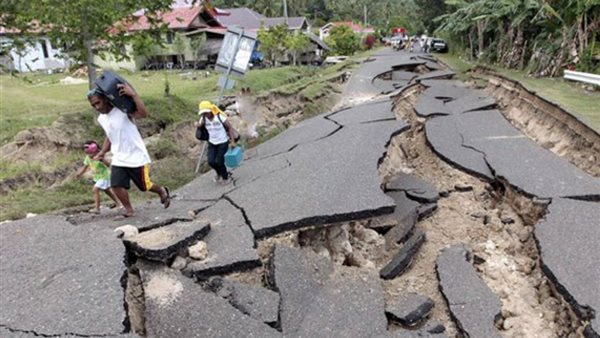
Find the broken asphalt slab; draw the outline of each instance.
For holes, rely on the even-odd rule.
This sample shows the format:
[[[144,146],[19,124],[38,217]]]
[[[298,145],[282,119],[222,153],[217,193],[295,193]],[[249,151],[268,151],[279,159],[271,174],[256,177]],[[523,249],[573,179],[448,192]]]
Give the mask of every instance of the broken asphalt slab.
[[[282,335],[271,327],[244,314],[229,304],[229,302],[208,291],[203,290],[201,286],[193,282],[193,280],[183,276],[177,271],[166,268],[158,263],[138,262],[137,264],[144,289],[145,309],[144,314],[146,330],[149,337],[259,337],[278,337]]]
[[[408,293],[393,298],[388,302],[386,302],[386,313],[391,320],[398,322],[403,325],[411,327],[421,323],[431,312],[434,306],[434,302],[428,297],[414,293]]]
[[[425,240],[425,233],[419,229],[416,229],[413,233],[403,245],[398,252],[387,265],[382,268],[379,273],[381,278],[387,280],[395,278],[400,275],[408,269],[412,263],[414,257]]]
[[[407,197],[422,203],[431,203],[436,202],[439,198],[439,194],[436,188],[429,183],[412,175],[399,172],[396,176],[391,179],[390,182],[386,184],[386,190],[395,191],[403,191],[406,193]]]
[[[137,256],[150,260],[159,261],[166,263],[171,260],[174,256],[181,252],[185,252],[189,246],[205,237],[210,232],[210,224],[204,220],[194,220],[187,222],[178,222],[147,231],[138,234],[124,239],[123,242],[129,253],[133,253]]]
[[[445,249],[440,253],[436,261],[436,268],[441,292],[448,305],[451,316],[457,325],[457,329],[464,335],[470,337],[502,337],[494,324],[501,311],[501,303],[499,299],[480,278],[468,258],[469,253],[463,245],[456,245]]]
[[[298,147],[289,153],[290,167],[285,170],[275,172],[240,187],[226,195],[243,210],[257,238],[267,237],[278,233],[303,227],[375,216],[393,212],[394,202],[381,191],[378,169],[378,161],[384,156],[385,148],[392,136],[406,129],[408,125],[400,121],[384,121],[346,126],[338,132],[326,138],[314,142],[311,147]]]
[[[535,237],[538,244],[543,270],[554,283],[559,291],[572,306],[581,318],[590,322],[590,326],[596,333],[600,333],[600,320],[597,315],[600,311],[600,255],[598,251],[598,243],[600,243],[600,204],[598,203],[555,198],[549,206],[546,216],[535,227]]]
[[[427,73],[423,74],[416,78],[417,81],[427,80],[434,79],[449,79],[453,77],[456,73],[452,71],[446,70],[437,70]]]
[[[336,122],[340,125],[344,126],[352,124],[356,124],[387,120],[395,120],[395,116],[392,110],[392,100],[383,100],[385,101],[374,102],[357,105],[349,109],[342,110],[334,113],[327,116],[327,118]]]
[[[219,296],[228,300],[230,304],[243,313],[255,319],[272,326],[277,324],[279,315],[279,306],[280,298],[278,293],[263,287],[255,286],[230,280],[220,277],[214,277],[209,282],[209,288]]]
[[[189,276],[194,275],[200,278],[205,278],[217,274],[226,273],[245,270],[260,266],[260,261],[255,246],[254,236],[241,211],[230,203],[228,200],[222,199],[214,205],[204,210],[197,215],[198,218],[208,220],[211,224],[211,230],[203,240],[207,245],[208,257],[202,261],[193,260],[189,262],[183,272]]]
[[[490,168],[486,163],[485,156],[482,152],[472,148],[463,146],[462,125],[459,121],[459,117],[453,116],[443,116],[434,118],[428,121],[425,126],[425,132],[428,143],[436,154],[444,160],[471,174],[485,179],[492,182],[495,178]],[[461,114],[460,118],[464,117]]]
[[[453,86],[434,86],[424,91],[419,97],[415,107],[416,114],[422,117],[428,117],[440,115],[452,115],[461,114],[476,110],[481,110],[493,107],[496,105],[495,99],[480,91],[468,90],[464,88]]]
[[[410,54],[395,52],[390,49],[384,49],[373,56],[373,61],[363,63],[352,75],[343,92],[343,96],[348,98],[352,101],[365,101],[376,95],[380,94],[380,90],[373,84],[373,80],[380,75],[393,70],[412,69],[418,65],[424,64],[426,61],[416,61],[410,58]]]
[[[344,268],[340,271],[335,271],[331,261],[310,251],[277,245],[271,254],[270,269],[270,280],[279,292],[281,297],[280,320],[283,335],[290,337],[364,337],[381,335],[386,332],[387,322],[384,312],[385,307],[383,289],[377,276],[368,271],[354,268]]]
[[[278,154],[287,152],[294,147],[315,141],[325,137],[331,134],[337,130],[339,126],[332,122],[324,118],[325,114],[324,114],[305,120],[287,129],[276,137],[261,144],[255,148],[256,152],[255,158],[262,158]]]
[[[381,216],[392,218],[392,221],[397,224],[385,233],[386,250],[392,248],[394,244],[402,243],[407,239],[412,232],[417,221],[418,214],[417,212],[420,205],[419,203],[411,199],[409,199],[403,191],[388,191],[386,194],[394,199],[396,206],[394,213],[388,216]]]
[[[457,117],[457,130],[462,136],[464,145],[485,154],[486,163],[494,170],[496,176],[506,179],[513,187],[528,194],[541,198],[564,197],[577,197],[595,199],[600,199],[600,179],[592,177],[566,160],[543,148],[522,134],[511,125],[498,110],[494,110],[470,112]]]
[[[66,221],[63,217],[51,216],[37,216],[35,217],[4,223],[0,228],[0,270],[2,293],[0,300],[0,324],[13,329],[32,332],[45,335],[60,335],[68,333],[82,335],[117,335],[124,331],[125,310],[123,304],[124,293],[121,281],[125,268],[123,263],[124,257],[123,245],[110,229],[93,225],[75,226]]]

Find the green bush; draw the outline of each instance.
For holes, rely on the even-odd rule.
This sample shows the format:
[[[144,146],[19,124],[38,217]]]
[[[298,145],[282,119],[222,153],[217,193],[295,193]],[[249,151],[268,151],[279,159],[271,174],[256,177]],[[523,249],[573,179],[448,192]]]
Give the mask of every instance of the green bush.
[[[331,29],[330,34],[326,39],[326,43],[332,48],[334,55],[353,55],[360,47],[360,39],[358,35],[353,32],[351,28],[345,25],[339,25],[341,26],[336,26]]]

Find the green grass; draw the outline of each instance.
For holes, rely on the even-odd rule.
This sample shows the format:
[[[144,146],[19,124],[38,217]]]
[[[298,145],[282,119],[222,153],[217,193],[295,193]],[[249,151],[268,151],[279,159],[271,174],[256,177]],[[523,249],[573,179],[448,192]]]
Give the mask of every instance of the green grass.
[[[561,78],[534,78],[527,76],[526,72],[522,71],[506,69],[488,65],[484,65],[491,68],[499,74],[519,82],[526,88],[535,92],[542,97],[561,106],[563,108],[584,121],[591,127],[600,132],[600,99],[600,92],[596,91],[592,92],[583,89],[581,85],[567,81]],[[458,73],[460,79],[464,79],[468,77],[465,73],[468,69],[473,68],[476,64],[468,62],[454,55],[446,54],[436,54],[436,56]]]
[[[48,126],[60,116],[75,113],[90,113],[91,109],[85,97],[88,88],[87,84],[64,85],[60,84],[60,79],[64,78],[66,74],[54,74],[50,75],[34,73],[16,77],[6,74],[0,76],[0,145],[6,144],[21,130],[37,127]],[[145,101],[152,100],[159,100],[164,98],[166,80],[169,84],[170,94],[188,102],[191,108],[195,107],[199,101],[207,99],[213,100],[218,97],[219,91],[217,84],[219,74],[213,72],[206,76],[206,72],[194,72],[190,76],[188,72],[179,73],[172,71],[144,71],[136,73],[122,73],[121,75],[128,80]],[[310,77],[315,71],[310,67],[283,67],[253,70],[248,72],[245,78],[236,80],[236,85],[229,93],[236,93],[242,86],[249,87],[255,93],[272,89],[288,84],[304,77]]]
[[[23,217],[27,213],[41,213],[73,206],[93,203],[92,188],[92,184],[82,180],[76,180],[55,189],[49,189],[43,186],[32,186],[9,193],[11,194],[0,195],[0,220],[13,219]]]

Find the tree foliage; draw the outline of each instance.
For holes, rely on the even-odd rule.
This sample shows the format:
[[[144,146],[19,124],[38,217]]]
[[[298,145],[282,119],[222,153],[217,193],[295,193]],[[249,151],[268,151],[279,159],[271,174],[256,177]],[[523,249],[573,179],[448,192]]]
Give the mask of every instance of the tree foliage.
[[[279,58],[286,52],[286,47],[285,43],[288,39],[289,34],[287,25],[278,25],[271,28],[267,30],[263,26],[259,29],[257,38],[260,42],[259,50],[264,54],[265,58],[269,61],[274,65]]]
[[[95,78],[95,68],[93,64],[93,55],[94,49],[102,48],[114,55],[119,59],[126,58],[125,47],[128,43],[138,40],[136,44],[141,45],[148,37],[146,32],[141,32],[137,34],[127,34],[121,25],[114,26],[116,22],[124,22],[132,17],[132,14],[141,9],[145,9],[145,14],[156,29],[160,29],[161,23],[156,13],[168,9],[171,4],[171,0],[104,0],[100,3],[93,0],[79,0],[75,1],[53,0],[26,1],[16,0],[1,0],[0,5],[0,25],[8,29],[20,32],[12,36],[12,44],[6,47],[23,47],[26,43],[34,41],[42,35],[48,37],[54,45],[66,46],[70,57],[88,66],[90,86]]]
[[[353,55],[355,51],[359,50],[360,44],[360,39],[358,35],[353,32],[351,28],[345,25],[334,26],[330,31],[330,35],[327,37],[325,42],[329,45],[335,55]]]
[[[297,65],[297,58],[298,54],[305,50],[310,44],[310,40],[304,33],[300,32],[295,32],[288,35],[287,39],[284,42],[284,46],[290,51],[292,55],[293,65]]]
[[[598,43],[598,35],[593,33],[600,30],[600,0],[470,0],[446,0],[446,4],[450,7],[452,11],[437,18],[439,25],[438,31],[446,34],[457,41],[462,41],[472,56],[510,68],[528,68],[531,74],[543,76],[552,76],[561,75],[560,70],[566,67],[575,67],[588,71],[595,71],[592,56],[600,52],[594,48]]]

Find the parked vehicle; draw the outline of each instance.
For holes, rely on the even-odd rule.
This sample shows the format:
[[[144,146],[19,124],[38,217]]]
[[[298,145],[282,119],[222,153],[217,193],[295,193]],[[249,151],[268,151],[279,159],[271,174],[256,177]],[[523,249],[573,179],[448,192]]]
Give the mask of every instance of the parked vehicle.
[[[433,51],[443,53],[447,53],[448,51],[448,46],[445,40],[438,38],[433,38],[431,44],[431,51]]]

